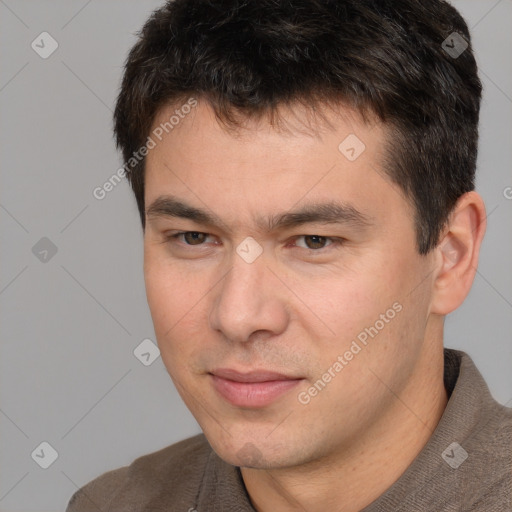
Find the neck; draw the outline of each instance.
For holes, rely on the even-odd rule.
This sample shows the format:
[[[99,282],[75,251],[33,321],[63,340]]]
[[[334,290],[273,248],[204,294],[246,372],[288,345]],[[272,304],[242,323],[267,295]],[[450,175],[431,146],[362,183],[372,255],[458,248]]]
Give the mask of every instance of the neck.
[[[267,470],[247,468],[241,468],[242,477],[254,507],[258,512],[271,512],[278,510],[285,512],[305,511],[312,512],[330,510],[340,512],[358,512],[378,498],[401,476],[427,443],[439,421],[447,404],[447,396],[443,381],[444,360],[442,347],[422,364],[423,368],[416,368],[415,374],[421,377],[413,379],[394,402],[393,406],[358,439],[352,441],[349,449],[345,446],[327,457],[300,466]]]

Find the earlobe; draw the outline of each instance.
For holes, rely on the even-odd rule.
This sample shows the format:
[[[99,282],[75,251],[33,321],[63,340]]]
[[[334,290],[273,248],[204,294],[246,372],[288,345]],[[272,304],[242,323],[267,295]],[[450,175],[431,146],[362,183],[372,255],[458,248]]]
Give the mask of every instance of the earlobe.
[[[436,273],[431,308],[431,312],[441,315],[446,315],[459,307],[467,296],[473,282],[477,267],[480,246],[485,232],[486,220],[485,208],[483,200],[479,194],[473,191],[461,196],[450,216],[442,239],[436,248],[438,269]]]

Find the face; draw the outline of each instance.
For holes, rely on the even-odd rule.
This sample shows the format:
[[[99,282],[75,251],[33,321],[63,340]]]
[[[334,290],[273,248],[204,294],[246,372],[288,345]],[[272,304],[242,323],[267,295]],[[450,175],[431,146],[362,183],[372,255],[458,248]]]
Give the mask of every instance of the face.
[[[309,131],[297,124],[303,114],[300,110],[281,113],[291,129],[279,131],[264,120],[248,122],[239,132],[230,132],[218,124],[210,107],[201,101],[147,153],[145,185],[146,225],[144,240],[147,297],[162,358],[180,395],[197,420],[216,453],[233,465],[268,468],[297,466],[352,447],[354,440],[389,412],[395,399],[382,382],[397,393],[406,388],[424,349],[430,301],[429,258],[417,253],[412,207],[381,170],[387,130],[379,124],[366,124],[348,109],[328,113],[331,128],[317,119]],[[171,118],[176,106],[161,109],[152,129]]]

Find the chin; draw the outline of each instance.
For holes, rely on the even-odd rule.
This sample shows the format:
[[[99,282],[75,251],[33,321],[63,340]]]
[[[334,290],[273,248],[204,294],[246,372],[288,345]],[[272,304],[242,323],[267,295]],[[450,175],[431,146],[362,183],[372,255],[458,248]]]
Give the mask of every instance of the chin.
[[[208,440],[213,449],[221,459],[234,466],[258,469],[276,469],[290,466],[298,463],[298,450],[294,449],[290,446],[286,446],[275,439],[273,444],[271,439],[264,436],[260,439],[254,436],[246,435],[238,437],[226,435],[221,439],[212,439],[205,433]]]

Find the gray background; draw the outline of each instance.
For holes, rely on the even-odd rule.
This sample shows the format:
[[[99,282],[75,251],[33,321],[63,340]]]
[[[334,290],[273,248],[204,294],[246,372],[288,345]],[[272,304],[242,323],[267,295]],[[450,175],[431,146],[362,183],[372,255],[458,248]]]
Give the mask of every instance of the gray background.
[[[0,508],[1,512],[63,511],[74,490],[104,471],[130,463],[134,458],[199,432],[198,425],[182,403],[160,359],[145,367],[132,353],[144,338],[155,339],[143,287],[141,230],[135,202],[125,180],[100,202],[91,194],[121,166],[111,137],[111,114],[125,56],[145,18],[161,1],[30,1],[0,0],[0,88],[2,168],[0,210],[2,261],[0,277],[1,334],[0,483]],[[511,187],[512,80],[511,39],[512,0],[466,0],[455,2],[471,26],[485,91],[482,112],[478,189],[487,203],[489,222],[478,274],[466,304],[446,320],[446,346],[465,350],[472,356],[497,400],[510,404],[512,397],[512,270],[512,200],[506,198],[507,187]],[[43,440],[52,444],[59,456],[47,470],[39,467],[30,455]],[[42,31],[48,31],[60,46],[48,59],[42,59],[30,46]],[[58,248],[42,262],[33,252],[32,247],[45,236]]]

